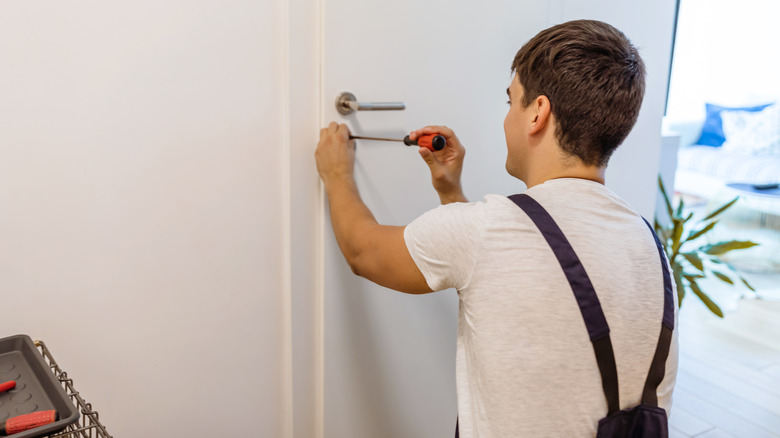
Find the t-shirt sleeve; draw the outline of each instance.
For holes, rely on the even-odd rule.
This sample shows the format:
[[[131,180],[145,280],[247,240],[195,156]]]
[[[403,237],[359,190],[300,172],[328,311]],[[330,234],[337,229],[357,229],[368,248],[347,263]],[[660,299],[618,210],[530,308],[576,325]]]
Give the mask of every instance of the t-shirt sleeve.
[[[437,291],[453,287],[460,290],[467,286],[474,270],[481,246],[482,230],[484,226],[483,213],[483,203],[454,203],[438,207],[422,215],[406,227],[404,234],[407,249],[431,289]]]

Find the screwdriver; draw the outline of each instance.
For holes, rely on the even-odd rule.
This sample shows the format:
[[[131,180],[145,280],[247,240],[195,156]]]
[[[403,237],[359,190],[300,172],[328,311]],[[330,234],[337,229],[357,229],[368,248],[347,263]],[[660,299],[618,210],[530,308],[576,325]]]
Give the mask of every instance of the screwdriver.
[[[384,138],[357,136],[350,135],[350,139],[359,139],[383,141],[393,141],[402,142],[408,146],[419,146],[424,147],[432,151],[438,151],[443,149],[446,145],[446,140],[444,136],[431,134],[421,135],[417,140],[412,140],[408,134],[403,140],[399,139]]]
[[[0,393],[10,390],[15,388],[17,382],[13,381],[7,381],[9,382],[0,383]]]

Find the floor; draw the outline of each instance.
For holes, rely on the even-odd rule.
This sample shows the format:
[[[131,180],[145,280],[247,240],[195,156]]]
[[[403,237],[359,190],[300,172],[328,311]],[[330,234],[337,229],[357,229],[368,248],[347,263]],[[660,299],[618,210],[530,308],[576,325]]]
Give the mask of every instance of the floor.
[[[758,297],[742,286],[732,287],[716,280],[702,285],[702,289],[711,295],[724,311],[725,317],[721,319],[711,314],[695,296],[686,296],[679,315],[680,355],[678,377],[670,418],[670,437],[675,438],[697,437],[703,438],[743,437],[747,438],[780,437],[780,275],[761,275],[744,273],[745,277],[758,290]]]

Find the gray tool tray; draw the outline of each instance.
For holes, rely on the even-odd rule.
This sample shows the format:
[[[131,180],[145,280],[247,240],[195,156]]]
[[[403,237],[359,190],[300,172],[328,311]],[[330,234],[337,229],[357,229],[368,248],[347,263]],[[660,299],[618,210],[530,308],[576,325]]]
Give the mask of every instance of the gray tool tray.
[[[12,417],[36,411],[54,410],[58,411],[59,419],[53,423],[11,435],[10,438],[58,437],[90,437],[111,438],[98,420],[98,414],[92,410],[91,405],[85,402],[73,387],[72,382],[54,361],[45,345],[40,341],[33,342],[29,336],[23,334],[0,339],[0,383],[11,380],[18,382],[16,388],[0,394],[0,422]],[[84,415],[79,423],[79,409]]]

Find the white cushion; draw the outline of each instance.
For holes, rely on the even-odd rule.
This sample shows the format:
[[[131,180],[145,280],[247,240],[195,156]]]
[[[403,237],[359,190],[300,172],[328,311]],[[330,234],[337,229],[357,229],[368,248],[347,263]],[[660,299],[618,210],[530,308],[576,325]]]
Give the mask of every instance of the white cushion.
[[[742,153],[729,152],[721,147],[701,146],[693,146],[691,147],[681,148],[678,154],[678,169],[712,176],[720,179],[725,182],[766,183],[780,182],[780,155],[771,156],[761,155],[750,155]]]
[[[723,151],[756,155],[773,155],[780,154],[780,104],[774,104],[758,112],[745,111],[722,111],[721,116],[723,123],[723,130],[726,140],[722,147]]]

